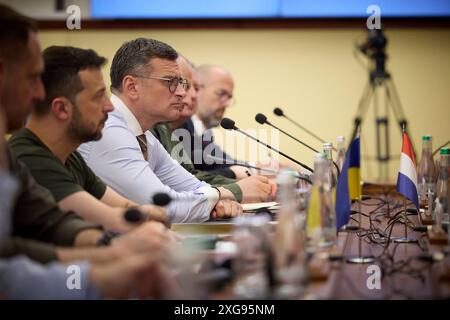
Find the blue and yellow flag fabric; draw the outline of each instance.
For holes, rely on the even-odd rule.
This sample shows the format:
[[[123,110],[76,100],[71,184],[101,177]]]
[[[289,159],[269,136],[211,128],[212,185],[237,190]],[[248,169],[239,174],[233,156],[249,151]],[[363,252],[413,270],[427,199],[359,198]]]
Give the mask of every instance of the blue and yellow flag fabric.
[[[336,211],[336,221],[338,230],[349,222],[350,218],[350,214],[351,200],[356,199],[360,199],[361,195],[360,159],[360,140],[358,136],[351,144],[347,152],[344,164],[337,182],[336,199],[335,207]]]

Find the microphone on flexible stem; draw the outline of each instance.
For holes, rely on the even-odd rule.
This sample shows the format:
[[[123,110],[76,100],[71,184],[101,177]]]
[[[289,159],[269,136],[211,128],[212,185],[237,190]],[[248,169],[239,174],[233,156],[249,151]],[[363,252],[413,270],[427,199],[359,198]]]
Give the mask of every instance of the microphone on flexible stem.
[[[256,138],[241,130],[237,127],[235,126],[235,122],[231,119],[227,118],[223,118],[221,122],[222,129],[223,128],[227,130],[235,130],[246,136],[251,139],[263,145],[269,149],[272,150],[286,158],[290,160],[313,173],[315,171],[306,165],[294,159],[288,155],[282,152],[263,142]]]
[[[270,174],[275,175],[279,172],[276,170],[266,168],[262,168],[248,164],[249,163],[238,161],[234,161],[232,162],[227,162],[227,164],[232,164],[249,168],[257,170],[262,172],[266,172]],[[295,172],[295,177],[301,180],[303,180],[311,184],[312,184],[311,175]],[[217,157],[207,154],[207,158],[212,160],[219,161],[224,160],[221,158]]]
[[[326,143],[327,142],[323,139],[322,139],[295,121],[284,114],[283,110],[277,107],[275,109],[274,107],[273,113],[278,116],[286,118],[289,121],[295,125],[299,128],[303,130],[313,137],[318,140],[322,143]],[[337,149],[334,147],[333,146],[333,150],[337,152]]]
[[[450,140],[448,141],[439,147],[434,151],[433,150],[432,156],[434,157],[440,150],[442,148],[450,144]]]
[[[232,160],[234,161],[225,161],[225,164],[229,164],[236,165],[253,169],[263,172],[266,172],[274,175],[278,173],[276,170],[274,170],[266,168],[262,168],[248,164],[247,162],[241,161],[236,161]],[[211,160],[218,161],[223,161],[223,158],[213,156],[209,154],[207,154],[206,157]]]
[[[135,208],[130,208],[126,210],[124,214],[124,218],[127,222],[132,223],[139,223],[143,222],[147,220],[147,218],[139,209]]]
[[[257,115],[256,113],[255,119],[258,123],[263,124],[267,124],[272,127],[278,130],[292,139],[308,148],[314,152],[319,153],[319,151],[310,146],[309,145],[294,137],[290,134],[274,125],[268,121],[266,116],[262,113],[258,113]],[[340,173],[339,166],[333,160],[333,163],[337,170],[338,175],[339,177]]]
[[[316,153],[320,153],[319,151],[305,143],[301,141],[285,131],[277,127],[268,121],[266,116],[264,114],[260,113],[258,113],[257,115],[256,113],[255,119],[258,123],[263,124],[267,124],[272,127],[278,130],[292,139],[296,141],[304,146],[308,148],[312,151]]]
[[[165,206],[169,204],[172,200],[172,198],[166,193],[163,192],[159,193],[155,193],[153,196],[153,204],[159,206]]]
[[[147,215],[142,212],[139,208],[135,207],[129,207],[124,213],[124,219],[128,222],[134,224],[139,224],[149,220]],[[164,206],[170,203],[172,199],[171,198],[168,194],[164,193],[156,193],[153,197],[153,204],[154,204],[158,206]],[[157,220],[160,222],[162,221]]]

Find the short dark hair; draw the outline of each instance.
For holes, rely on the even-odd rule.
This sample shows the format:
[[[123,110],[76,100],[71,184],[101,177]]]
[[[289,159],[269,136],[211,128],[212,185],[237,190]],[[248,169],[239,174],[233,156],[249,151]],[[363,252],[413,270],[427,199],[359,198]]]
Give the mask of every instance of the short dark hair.
[[[157,40],[145,38],[138,38],[134,40],[126,42],[120,47],[114,56],[110,70],[111,86],[111,90],[115,89],[121,92],[121,87],[123,78],[128,75],[138,76],[137,75],[150,67],[149,63],[150,59],[157,58],[166,59],[174,62],[178,57],[177,51],[167,44]]]
[[[23,53],[27,52],[25,49],[27,45],[29,33],[30,31],[37,32],[37,26],[33,20],[23,15],[4,5],[0,5],[0,57],[11,63],[12,62],[18,61],[23,57]]]
[[[45,69],[42,75],[42,79],[46,92],[46,98],[41,102],[37,103],[34,109],[35,113],[39,115],[45,115],[50,109],[51,103],[54,98],[61,96],[66,97],[74,103],[76,94],[80,92],[83,88],[78,72],[90,68],[96,68],[100,69],[106,62],[106,58],[99,56],[94,50],[77,48],[68,46],[51,46],[44,50],[43,55]]]

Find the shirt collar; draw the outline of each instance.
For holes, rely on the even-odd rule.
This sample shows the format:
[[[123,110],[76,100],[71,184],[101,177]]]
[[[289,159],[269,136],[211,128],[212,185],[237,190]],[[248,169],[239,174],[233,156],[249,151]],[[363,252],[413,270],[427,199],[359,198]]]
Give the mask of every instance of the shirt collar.
[[[110,100],[113,105],[115,109],[115,111],[117,111],[121,113],[128,127],[131,129],[135,136],[139,136],[143,134],[143,131],[138,121],[135,116],[122,100],[117,96],[113,94],[112,93]]]
[[[195,113],[191,118],[194,127],[194,131],[197,136],[202,136],[205,132],[207,130],[203,123],[200,119]]]

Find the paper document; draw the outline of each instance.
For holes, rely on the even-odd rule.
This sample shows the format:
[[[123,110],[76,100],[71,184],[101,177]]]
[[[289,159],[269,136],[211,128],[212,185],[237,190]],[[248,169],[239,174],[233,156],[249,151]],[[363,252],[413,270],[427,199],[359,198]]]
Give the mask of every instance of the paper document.
[[[279,203],[277,202],[262,202],[260,203],[254,203],[242,204],[243,210],[244,212],[253,211],[254,211],[265,208],[272,209],[278,209],[279,207]]]

